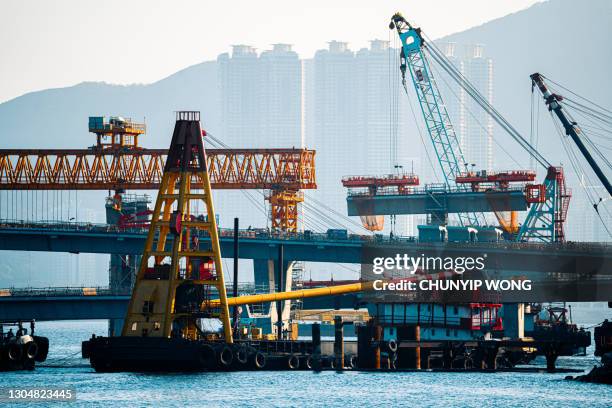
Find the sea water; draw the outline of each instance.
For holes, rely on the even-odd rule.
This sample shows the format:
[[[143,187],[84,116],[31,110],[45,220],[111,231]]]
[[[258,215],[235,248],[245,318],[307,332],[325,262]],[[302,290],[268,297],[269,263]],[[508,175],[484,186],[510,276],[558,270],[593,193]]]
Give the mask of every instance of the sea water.
[[[466,407],[612,407],[612,386],[567,381],[564,374],[499,372],[493,373],[471,373],[413,372],[400,373],[344,372],[283,371],[204,373],[180,374],[96,373],[80,355],[81,341],[88,339],[93,334],[106,335],[107,321],[41,322],[37,324],[37,334],[50,338],[50,349],[47,361],[41,364],[32,372],[18,372],[0,373],[0,387],[66,387],[76,390],[76,402],[53,402],[51,406],[121,406],[140,407],[156,405],[167,407],[205,406],[210,407],[253,406],[279,407],[304,406],[347,407],[351,406]],[[559,357],[558,367],[588,370],[598,362],[591,347],[586,357]],[[42,404],[19,402],[12,406],[42,406]],[[539,357],[535,362],[540,366],[546,366]]]

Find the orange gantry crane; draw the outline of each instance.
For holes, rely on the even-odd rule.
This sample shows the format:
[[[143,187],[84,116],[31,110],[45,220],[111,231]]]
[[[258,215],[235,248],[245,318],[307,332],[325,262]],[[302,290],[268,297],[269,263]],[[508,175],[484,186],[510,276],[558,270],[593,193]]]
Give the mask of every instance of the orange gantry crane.
[[[0,149],[0,190],[112,190],[119,192],[129,189],[136,190],[156,190],[160,187],[167,154],[167,149],[147,149],[139,146],[138,139],[146,130],[145,126],[120,117],[112,117],[107,121],[102,117],[89,117],[89,130],[97,136],[97,144],[89,149]],[[273,229],[296,232],[298,223],[298,203],[303,201],[302,189],[315,189],[315,151],[302,148],[273,148],[269,149],[206,149],[206,159],[212,189],[253,189],[270,190],[266,197],[271,205],[271,221]],[[202,188],[195,184],[193,188]],[[204,130],[202,136],[207,136]]]

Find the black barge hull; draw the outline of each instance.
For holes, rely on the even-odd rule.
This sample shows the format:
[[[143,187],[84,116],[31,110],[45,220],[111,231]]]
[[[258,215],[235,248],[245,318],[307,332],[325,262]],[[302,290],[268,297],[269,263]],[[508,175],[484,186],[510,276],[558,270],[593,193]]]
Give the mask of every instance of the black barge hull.
[[[82,343],[82,356],[90,360],[91,366],[98,372],[115,372],[119,371],[136,372],[178,372],[236,370],[287,369],[291,370],[309,368],[313,349],[311,341],[253,341],[237,342],[231,345],[223,342],[215,342],[177,338],[133,337],[96,337]]]

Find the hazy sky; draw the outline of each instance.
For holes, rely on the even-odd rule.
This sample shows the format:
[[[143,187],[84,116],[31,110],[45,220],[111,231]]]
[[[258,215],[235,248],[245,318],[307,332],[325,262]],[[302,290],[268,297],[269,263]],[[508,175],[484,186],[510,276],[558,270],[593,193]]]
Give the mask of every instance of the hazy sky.
[[[102,1],[76,0],[3,0],[0,5],[0,103],[31,91],[75,84],[84,81],[101,81],[124,84],[153,82],[190,65],[215,58],[234,44],[248,44],[265,51],[274,42],[292,43],[303,58],[312,56],[315,50],[326,47],[326,42],[335,39],[349,42],[353,50],[365,46],[374,38],[389,39],[388,20],[395,11],[401,11],[408,20],[422,27],[433,38],[459,31],[528,7],[538,0],[438,0],[414,1],[376,0],[242,1],[204,1],[200,0],[164,1],[145,0],[131,1],[108,0]]]

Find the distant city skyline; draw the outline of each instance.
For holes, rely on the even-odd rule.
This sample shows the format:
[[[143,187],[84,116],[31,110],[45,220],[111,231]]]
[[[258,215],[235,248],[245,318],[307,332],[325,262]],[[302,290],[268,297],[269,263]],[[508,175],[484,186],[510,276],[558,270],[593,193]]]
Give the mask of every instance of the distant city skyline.
[[[472,168],[479,170],[494,170],[493,135],[493,118],[487,113],[456,83],[449,83],[443,80],[439,83],[452,122],[457,133],[466,162]],[[475,87],[488,102],[495,106],[493,98],[494,93],[493,86],[494,65],[493,60],[486,55],[486,46],[482,44],[460,44],[452,42],[445,42],[438,44],[446,56],[457,68]]]
[[[423,169],[423,149],[430,149],[428,138],[421,140],[409,125],[412,120],[421,120],[406,114],[409,110],[409,98],[403,93],[399,71],[399,50],[390,47],[389,41],[374,38],[367,46],[354,51],[347,42],[331,40],[326,48],[317,50],[313,58],[303,58],[287,44],[278,43],[260,53],[250,44],[233,45],[231,52],[222,53],[217,58],[217,82],[221,115],[220,132],[228,146],[275,147],[307,147],[317,151],[317,190],[308,192],[306,198],[325,202],[329,207],[344,209],[346,193],[340,180],[347,175],[380,175],[413,171],[420,175],[422,184],[433,182],[438,171],[436,162]],[[492,120],[480,109],[473,105],[461,89],[452,91],[460,94],[459,99],[446,94],[445,102],[449,108],[467,160],[485,169],[493,168],[492,137]],[[462,51],[449,56],[459,68],[492,103],[492,59],[484,57],[482,45],[453,44]],[[216,192],[218,204],[230,214],[238,215],[249,224],[260,225],[267,222],[264,211],[243,205],[240,192]],[[397,216],[394,233],[402,235],[414,235],[417,216]],[[302,229],[312,229],[307,209],[303,206]],[[386,217],[385,233],[390,233],[390,218]]]

